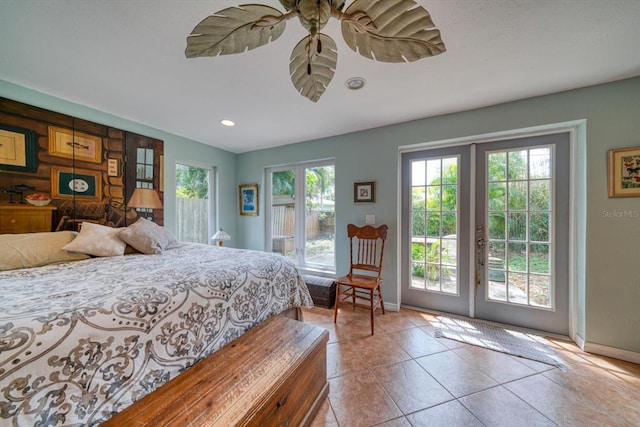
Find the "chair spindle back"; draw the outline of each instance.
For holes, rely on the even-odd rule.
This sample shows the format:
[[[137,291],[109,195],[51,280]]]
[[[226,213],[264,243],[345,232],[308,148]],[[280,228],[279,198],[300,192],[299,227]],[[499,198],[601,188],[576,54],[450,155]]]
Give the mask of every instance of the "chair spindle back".
[[[381,275],[385,241],[387,236],[388,226],[384,225],[377,228],[369,225],[363,227],[359,227],[353,224],[349,224],[347,229],[350,240],[351,262],[350,275],[354,274],[354,270],[360,270],[376,272],[378,279]]]

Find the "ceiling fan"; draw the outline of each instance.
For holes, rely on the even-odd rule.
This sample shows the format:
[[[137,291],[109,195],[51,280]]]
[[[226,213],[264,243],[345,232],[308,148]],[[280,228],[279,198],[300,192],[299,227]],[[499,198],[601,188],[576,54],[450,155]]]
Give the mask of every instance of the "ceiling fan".
[[[186,58],[240,53],[257,48],[277,39],[283,33],[287,20],[297,16],[303,27],[310,32],[294,47],[290,60],[290,74],[294,87],[304,96],[314,102],[318,101],[333,77],[337,62],[337,46],[333,39],[321,31],[331,17],[339,19],[344,40],[350,48],[365,57],[385,62],[412,62],[423,58],[440,54],[446,50],[440,35],[427,11],[413,0],[356,0],[343,12],[345,0],[279,0],[285,9],[285,13],[267,5],[251,4],[223,9],[201,21],[187,38]]]

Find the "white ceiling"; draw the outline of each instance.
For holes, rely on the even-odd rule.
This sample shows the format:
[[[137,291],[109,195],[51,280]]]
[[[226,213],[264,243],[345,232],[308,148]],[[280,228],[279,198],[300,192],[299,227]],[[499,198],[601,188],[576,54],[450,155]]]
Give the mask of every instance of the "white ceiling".
[[[244,54],[190,59],[185,59],[186,38],[196,24],[216,11],[252,0],[64,0],[0,0],[0,79],[237,153],[292,143],[501,103],[640,75],[640,0],[416,0],[430,12],[448,50],[442,55],[407,64],[383,64],[359,56],[344,44],[338,22],[333,19],[323,31],[338,44],[338,62],[335,77],[318,103],[313,103],[297,93],[290,80],[288,66],[291,50],[305,34],[297,19],[288,21],[284,35],[274,42]],[[366,78],[366,87],[356,93],[345,88],[344,82],[353,75]],[[228,117],[238,124],[233,128],[222,127],[218,121]],[[254,1],[283,9],[277,0]]]

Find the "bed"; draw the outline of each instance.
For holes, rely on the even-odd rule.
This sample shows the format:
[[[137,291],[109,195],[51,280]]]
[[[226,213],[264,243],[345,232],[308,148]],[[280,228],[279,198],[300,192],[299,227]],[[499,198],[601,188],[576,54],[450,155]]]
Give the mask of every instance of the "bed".
[[[97,425],[178,375],[187,368],[265,320],[295,307],[312,307],[312,300],[302,278],[292,263],[280,255],[261,252],[195,244],[180,244],[159,254],[100,257],[0,272],[0,425]]]

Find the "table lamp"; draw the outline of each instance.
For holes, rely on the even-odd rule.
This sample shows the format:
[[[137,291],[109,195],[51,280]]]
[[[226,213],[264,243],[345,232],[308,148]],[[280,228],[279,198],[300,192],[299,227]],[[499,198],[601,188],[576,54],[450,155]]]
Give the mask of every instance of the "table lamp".
[[[223,246],[223,241],[229,240],[231,239],[230,235],[225,232],[221,227],[219,231],[214,234],[211,238],[213,240],[217,240],[218,242],[218,246]]]

